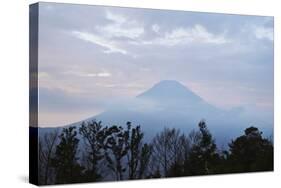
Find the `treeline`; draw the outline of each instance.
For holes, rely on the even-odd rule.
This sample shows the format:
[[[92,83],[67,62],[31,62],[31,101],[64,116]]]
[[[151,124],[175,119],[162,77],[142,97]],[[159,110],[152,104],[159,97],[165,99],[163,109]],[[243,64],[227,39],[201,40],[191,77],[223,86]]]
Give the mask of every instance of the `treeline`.
[[[217,146],[213,137],[206,125],[205,121],[198,122],[198,130],[194,131],[187,135],[176,129],[172,129],[166,128],[155,136],[148,144],[144,139],[144,134],[140,126],[132,126],[129,121],[125,128],[120,126],[104,127],[101,122],[93,121],[84,123],[79,127],[71,127],[65,128],[61,131],[57,130],[47,133],[39,140],[39,184],[43,185],[88,182],[136,179],[141,179],[185,176],[230,173],[265,171],[269,171],[273,170],[273,144],[271,140],[262,137],[262,133],[256,127],[250,127],[245,130],[243,135],[231,141],[227,150],[220,151]]]

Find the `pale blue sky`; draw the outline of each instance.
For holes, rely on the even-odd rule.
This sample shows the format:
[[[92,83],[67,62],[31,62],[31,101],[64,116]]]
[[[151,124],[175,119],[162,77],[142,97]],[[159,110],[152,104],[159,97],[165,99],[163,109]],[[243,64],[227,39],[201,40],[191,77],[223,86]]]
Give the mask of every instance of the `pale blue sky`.
[[[224,109],[230,109],[236,107],[242,107],[253,113],[266,113],[273,116],[273,18],[271,17],[200,13],[181,11],[169,11],[146,9],[139,9],[48,3],[40,3],[39,18],[39,125],[46,126],[64,125],[90,117],[104,111],[113,101],[132,98],[146,90],[159,81],[168,79],[177,80],[193,91],[211,104]]]

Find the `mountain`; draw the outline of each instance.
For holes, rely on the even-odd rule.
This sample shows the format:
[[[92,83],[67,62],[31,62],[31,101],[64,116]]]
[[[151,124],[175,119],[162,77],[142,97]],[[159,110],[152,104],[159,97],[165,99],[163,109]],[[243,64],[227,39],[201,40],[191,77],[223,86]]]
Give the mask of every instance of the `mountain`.
[[[221,111],[217,108],[209,104],[203,99],[185,86],[177,81],[171,80],[165,80],[156,84],[150,89],[139,95],[136,98],[144,102],[149,103],[149,102],[155,104],[155,106],[162,107],[163,111],[170,111],[171,114],[182,113],[186,115],[191,114],[191,111],[196,111],[198,116],[204,117],[203,114],[208,113],[220,113]],[[192,114],[195,118],[197,114]]]
[[[129,121],[136,125],[141,125],[141,126],[148,138],[154,136],[157,132],[161,131],[164,127],[177,128],[187,133],[194,129],[197,129],[197,125],[200,120],[205,119],[210,129],[222,130],[228,129],[221,127],[218,129],[219,125],[218,122],[222,123],[227,115],[228,113],[208,103],[203,99],[178,81],[170,80],[165,80],[156,84],[146,91],[140,94],[133,99],[119,105],[114,106],[102,113],[87,120],[92,120],[94,119],[99,120],[108,125],[116,124],[119,125],[126,125],[126,122]]]
[[[145,134],[145,139],[151,139],[157,133],[163,130],[163,127],[176,128],[188,134],[191,130],[198,129],[197,125],[200,120],[205,119],[208,127],[219,143],[224,143],[229,142],[230,139],[240,135],[245,128],[251,126],[254,121],[243,116],[243,110],[234,110],[226,111],[218,108],[210,104],[203,99],[184,85],[177,81],[171,80],[165,80],[156,84],[146,91],[131,99],[126,100],[112,106],[102,113],[82,121],[92,121],[93,120],[102,121],[104,125],[116,125],[125,126],[128,121],[132,122],[133,125],[140,125]],[[80,126],[81,121],[70,125]]]
[[[157,101],[163,102],[166,101],[172,102],[176,100],[180,100],[187,103],[187,102],[192,103],[197,103],[201,101],[203,101],[203,99],[198,96],[179,82],[172,80],[164,80],[154,85],[152,88],[137,96],[137,98],[147,99]]]

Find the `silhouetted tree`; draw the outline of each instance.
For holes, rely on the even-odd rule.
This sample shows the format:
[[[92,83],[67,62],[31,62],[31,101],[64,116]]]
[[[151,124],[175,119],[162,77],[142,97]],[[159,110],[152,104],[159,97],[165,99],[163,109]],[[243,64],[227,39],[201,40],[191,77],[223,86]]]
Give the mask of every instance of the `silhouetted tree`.
[[[168,176],[171,177],[176,177],[183,176],[184,174],[184,162],[186,158],[187,158],[190,151],[190,143],[188,138],[183,134],[181,136],[173,138],[171,144],[173,153],[172,154],[173,157],[172,158],[173,160],[171,165],[168,171]]]
[[[171,129],[165,128],[162,132],[156,135],[152,142],[153,148],[153,162],[160,164],[156,167],[159,168],[161,174],[162,171],[164,177],[170,176],[174,176],[174,171],[169,174],[169,170],[173,165],[173,168],[178,168],[176,167],[180,166],[184,159],[184,155],[185,155],[188,149],[187,144],[188,146],[188,141],[184,135],[180,135],[180,131],[175,129]],[[176,170],[180,171],[180,169],[173,169]]]
[[[53,182],[53,180],[51,178],[53,174],[51,170],[51,159],[54,155],[55,148],[58,137],[59,132],[58,129],[53,130],[55,131],[45,133],[40,139],[39,137],[39,165],[40,169],[39,170],[40,178],[40,182],[41,186],[43,184],[45,185],[54,183]]]
[[[127,166],[125,163],[124,158],[127,154],[129,149],[128,140],[129,142],[129,132],[128,130],[124,130],[121,126],[119,127],[118,128],[115,124],[114,126],[108,128],[106,134],[107,135],[104,148],[105,148],[105,158],[107,162],[107,166],[115,175],[115,179],[118,180],[123,180],[123,175],[126,170],[127,170]]]
[[[77,132],[75,131],[76,127],[72,127],[64,128],[60,136],[59,137],[60,141],[58,145],[56,147],[55,155],[53,159],[52,160],[52,166],[55,168],[56,172],[56,182],[57,184],[66,183],[70,183],[81,182],[82,174],[82,168],[79,164],[78,162],[77,151],[79,141],[76,136],[77,136]]]
[[[144,144],[141,149],[140,160],[140,165],[138,173],[138,178],[140,179],[144,178],[147,170],[148,169],[148,165],[151,161],[150,162],[152,151],[152,145],[146,144]]]
[[[85,181],[96,181],[102,178],[98,168],[98,164],[104,157],[104,143],[106,136],[106,132],[107,128],[103,128],[100,121],[99,122],[93,121],[85,123],[84,121],[79,129],[79,133],[81,134],[84,141],[85,147],[84,145],[84,150],[86,154],[87,165],[86,168],[87,169],[84,173]]]
[[[130,179],[143,178],[147,169],[151,154],[151,146],[147,144],[142,144],[143,134],[141,130],[140,126],[132,127],[131,122],[127,122],[127,126],[126,130],[121,127],[114,126],[110,127],[106,130],[105,147],[105,157],[107,164],[108,168],[115,174],[115,179],[117,180]]]
[[[137,128],[132,128],[131,122],[127,122],[127,130],[129,133],[129,138],[127,144],[129,149],[127,154],[128,164],[129,166],[128,171],[129,175],[129,179],[133,179],[137,178],[137,171],[138,169],[142,146],[143,133],[141,131],[140,126],[135,127]]]
[[[236,172],[266,171],[273,170],[273,144],[271,139],[262,138],[262,133],[255,127],[250,127],[246,129],[244,134],[229,143],[229,150],[223,151],[218,150],[213,137],[203,120],[198,123],[199,130],[191,132],[188,137],[181,133],[179,130],[166,128],[155,136],[150,143],[144,143],[144,134],[139,126],[133,127],[131,123],[127,121],[126,128],[120,126],[114,125],[110,127],[103,127],[101,122],[94,121],[80,124],[79,133],[84,142],[81,148],[83,156],[79,155],[78,148],[79,141],[76,128],[72,126],[63,129],[61,133],[57,131],[47,133],[39,139],[39,184],[54,184],[97,181],[103,178],[107,178],[108,172],[113,172],[115,180],[170,177]]]
[[[159,168],[158,167],[155,171],[151,172],[150,176],[148,177],[151,178],[161,178],[162,176]]]
[[[126,144],[128,147],[127,157],[128,167],[128,177],[129,179],[133,179],[142,178],[144,175],[147,168],[148,163],[150,159],[151,152],[151,148],[152,147],[147,144],[143,144],[143,133],[141,130],[140,126],[132,127],[131,122],[127,122],[127,130],[126,130],[129,134],[129,139],[128,139]]]
[[[218,164],[219,158],[215,142],[213,139],[211,134],[207,128],[206,124],[204,120],[203,120],[198,123],[199,131],[200,132],[195,133],[193,132],[191,136],[193,140],[191,148],[188,157],[185,162],[185,175],[201,175],[215,173],[215,166],[217,162]]]
[[[230,149],[230,153],[228,157],[230,172],[243,172],[262,171],[266,171],[273,170],[273,144],[269,140],[262,137],[262,133],[255,127],[250,127],[245,130],[245,134],[237,138],[229,144]]]

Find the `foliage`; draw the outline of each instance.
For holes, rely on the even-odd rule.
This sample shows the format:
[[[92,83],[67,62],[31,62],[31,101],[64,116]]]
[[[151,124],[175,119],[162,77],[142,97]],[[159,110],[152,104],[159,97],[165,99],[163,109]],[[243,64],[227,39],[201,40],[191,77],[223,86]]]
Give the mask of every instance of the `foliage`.
[[[241,172],[266,171],[273,170],[273,145],[271,141],[262,137],[262,133],[255,127],[250,127],[245,130],[245,134],[237,138],[229,144],[230,150],[230,154],[228,158],[229,160],[229,165],[233,168],[229,168],[231,172]]]
[[[248,172],[261,171],[269,171],[273,170],[273,144],[271,140],[262,137],[262,133],[255,127],[250,127],[245,130],[243,135],[236,138],[229,143],[229,149],[224,151],[218,151],[215,141],[204,120],[198,123],[198,130],[194,130],[187,136],[179,130],[166,128],[155,136],[149,143],[145,143],[144,134],[141,129],[140,125],[134,126],[128,121],[125,128],[116,125],[104,127],[101,122],[94,121],[90,122],[83,122],[77,132],[75,127],[72,126],[65,128],[59,134],[58,130],[50,133],[46,133],[39,141],[39,184],[43,185],[50,184],[102,181],[109,180],[118,180],[151,178],[172,177],[226,173]],[[83,140],[82,145],[79,139]]]
[[[60,142],[56,147],[55,155],[54,156],[52,160],[52,166],[55,168],[56,172],[56,176],[55,180],[57,184],[74,183],[82,181],[80,180],[82,173],[83,168],[82,168],[78,162],[77,151],[78,147],[79,139],[76,138],[77,133],[75,129],[77,128],[72,126],[68,128],[64,128],[60,136],[59,135],[60,141]]]
[[[189,155],[185,162],[185,175],[198,175],[211,174],[216,172],[216,164],[219,160],[219,156],[215,142],[211,134],[207,128],[205,121],[201,120],[198,125],[199,129],[199,133],[192,133],[196,136],[194,136],[193,144],[189,152]]]
[[[85,123],[85,122],[82,123],[80,129],[79,127],[79,132],[82,136],[84,141],[84,151],[85,149],[87,163],[86,170],[84,173],[85,179],[85,181],[96,181],[100,179],[101,175],[98,169],[98,164],[104,157],[104,141],[106,137],[106,128],[102,128],[101,122],[100,122],[93,121]]]
[[[123,161],[125,156],[126,156],[129,149],[128,143],[129,137],[129,130],[125,130],[121,127],[113,126],[107,130],[107,136],[105,146],[105,158],[107,162],[107,166],[115,175],[115,179],[118,180],[123,180],[123,175],[127,169],[127,166],[125,166]]]

